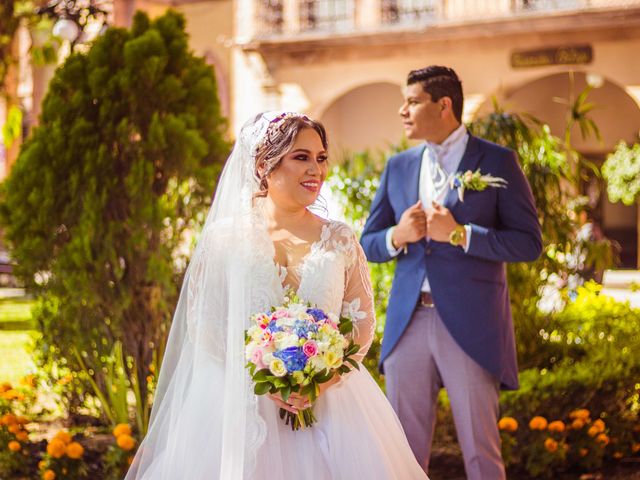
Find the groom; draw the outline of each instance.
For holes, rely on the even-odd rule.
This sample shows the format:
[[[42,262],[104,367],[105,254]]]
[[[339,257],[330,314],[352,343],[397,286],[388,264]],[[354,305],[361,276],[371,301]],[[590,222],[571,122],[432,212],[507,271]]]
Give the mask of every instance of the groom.
[[[499,388],[518,389],[515,342],[504,263],[536,260],[542,251],[541,233],[531,190],[513,151],[470,135],[462,124],[463,96],[461,83],[453,69],[438,65],[409,72],[404,103],[399,112],[408,138],[427,142],[391,157],[386,166],[360,241],[369,261],[382,263],[397,258],[397,266],[389,301],[380,364],[386,379],[387,394],[404,428],[413,451],[426,472],[428,468],[436,416],[437,396],[442,386],[447,390],[469,480],[499,480],[505,478],[498,427]],[[473,183],[464,172],[477,172],[490,177]]]

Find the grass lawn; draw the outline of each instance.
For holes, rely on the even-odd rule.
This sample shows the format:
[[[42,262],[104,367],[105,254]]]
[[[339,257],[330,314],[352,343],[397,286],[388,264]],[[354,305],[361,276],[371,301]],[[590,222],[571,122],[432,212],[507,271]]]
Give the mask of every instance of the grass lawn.
[[[0,301],[0,359],[0,382],[18,383],[20,379],[27,374],[35,371],[35,366],[32,360],[31,354],[33,350],[35,340],[39,334],[34,328],[31,319],[31,313],[32,301],[24,299],[8,299]]]

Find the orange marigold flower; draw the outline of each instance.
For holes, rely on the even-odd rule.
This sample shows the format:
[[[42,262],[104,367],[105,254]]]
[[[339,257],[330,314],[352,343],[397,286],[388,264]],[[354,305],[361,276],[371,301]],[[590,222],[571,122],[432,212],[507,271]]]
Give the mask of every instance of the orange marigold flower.
[[[0,393],[3,393],[13,388],[11,384],[4,382],[0,387]]]
[[[622,452],[617,451],[615,452],[614,452],[613,456],[615,457],[613,458],[620,459],[624,457],[622,456],[624,456]]]
[[[555,440],[551,438],[547,438],[544,443],[544,446],[546,450],[553,453],[554,452],[558,449],[558,442]]]
[[[135,446],[135,442],[136,443],[134,438],[127,434],[122,434],[118,436],[116,441],[118,446],[122,449],[126,451],[132,450]]]
[[[588,435],[592,437],[595,437],[600,432],[598,427],[592,425],[589,429],[588,431]]]
[[[578,418],[577,418],[573,420],[571,424],[571,428],[577,430],[581,429],[584,427],[585,423],[582,419]]]
[[[557,420],[557,421],[550,422],[548,426],[548,430],[551,432],[557,433],[561,433],[565,431],[565,424],[561,421]]]
[[[535,430],[545,430],[547,427],[548,423],[546,419],[544,417],[540,416],[534,416],[529,423],[529,425],[530,429]]]
[[[46,470],[43,474],[43,480],[54,480],[56,477],[56,475],[54,471],[52,470]]]
[[[116,438],[123,434],[127,435],[131,435],[132,433],[131,427],[127,424],[126,423],[122,423],[117,425],[116,426],[113,430],[113,434]]]
[[[83,447],[80,443],[76,442],[71,442],[67,447],[67,452],[66,452],[68,457],[74,459],[78,459],[82,457],[84,452],[84,448]]]
[[[8,448],[13,452],[17,452],[21,450],[21,444],[17,441],[10,441],[8,444]]]
[[[597,428],[599,433],[605,432],[606,426],[603,420],[599,419],[598,419],[593,422],[592,426]]]
[[[55,434],[54,438],[60,440],[65,444],[69,444],[72,440],[72,436],[66,431],[64,430],[60,430]]]
[[[502,430],[510,432],[514,432],[516,431],[518,427],[518,423],[514,418],[510,417],[504,417],[499,420],[498,425],[499,429]]]
[[[640,443],[636,443],[631,446],[632,453],[636,453],[640,451]]]
[[[606,434],[602,433],[601,433],[596,437],[596,441],[603,447],[604,447],[609,444],[610,440],[608,436]]]
[[[4,399],[11,400],[18,398],[20,395],[15,389],[9,389],[2,394]]]
[[[569,416],[572,420],[577,418],[581,419],[585,422],[590,416],[590,411],[586,409],[578,409],[571,412],[570,412]]]
[[[6,413],[2,418],[2,424],[7,425],[12,425],[16,423],[17,423],[18,417],[10,413]]]
[[[22,430],[20,429],[22,429],[20,425],[16,423],[17,424],[11,424],[8,428],[9,432],[13,434],[16,434]]]
[[[580,448],[579,451],[579,453],[581,457],[585,457],[589,452],[589,450],[585,448]]]
[[[35,375],[31,374],[29,374],[21,379],[20,382],[22,384],[32,388],[35,386]]]
[[[47,453],[55,458],[61,458],[66,452],[66,446],[64,442],[57,438],[53,438],[47,446]]]
[[[16,432],[15,436],[17,440],[22,441],[27,441],[28,439],[28,433],[25,431],[21,431],[17,433]]]

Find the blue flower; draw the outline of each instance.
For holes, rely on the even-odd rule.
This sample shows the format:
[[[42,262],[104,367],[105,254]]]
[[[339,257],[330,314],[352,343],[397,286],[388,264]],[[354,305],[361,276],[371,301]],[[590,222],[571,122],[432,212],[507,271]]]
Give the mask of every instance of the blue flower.
[[[302,320],[296,320],[291,330],[299,337],[304,338],[309,338],[309,333],[316,333],[318,330],[318,325]]]
[[[461,182],[460,178],[456,177],[453,180],[453,188],[459,188],[462,186],[462,182]]]
[[[304,353],[302,347],[290,347],[283,350],[274,353],[273,356],[283,361],[286,367],[288,372],[300,371],[303,370],[307,362],[307,357]]]
[[[307,313],[313,316],[316,322],[323,320],[328,318],[324,311],[320,309],[313,308],[309,308],[308,310],[307,308]]]
[[[272,320],[267,326],[267,330],[272,333],[280,332],[284,330],[283,327],[282,327],[278,325],[277,324],[276,320]]]

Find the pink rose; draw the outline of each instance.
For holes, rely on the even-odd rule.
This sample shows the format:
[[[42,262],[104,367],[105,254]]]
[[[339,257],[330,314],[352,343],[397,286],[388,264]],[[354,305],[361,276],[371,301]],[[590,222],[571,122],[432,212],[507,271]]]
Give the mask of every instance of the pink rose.
[[[262,349],[258,348],[256,348],[253,352],[251,358],[251,362],[254,364],[260,369],[266,368],[263,362],[262,361],[263,353]]]
[[[314,357],[317,355],[318,351],[318,346],[316,342],[312,340],[308,340],[303,346],[303,353],[308,357]]]
[[[289,314],[288,313],[286,310],[277,310],[271,314],[273,319],[277,319],[285,317]]]

